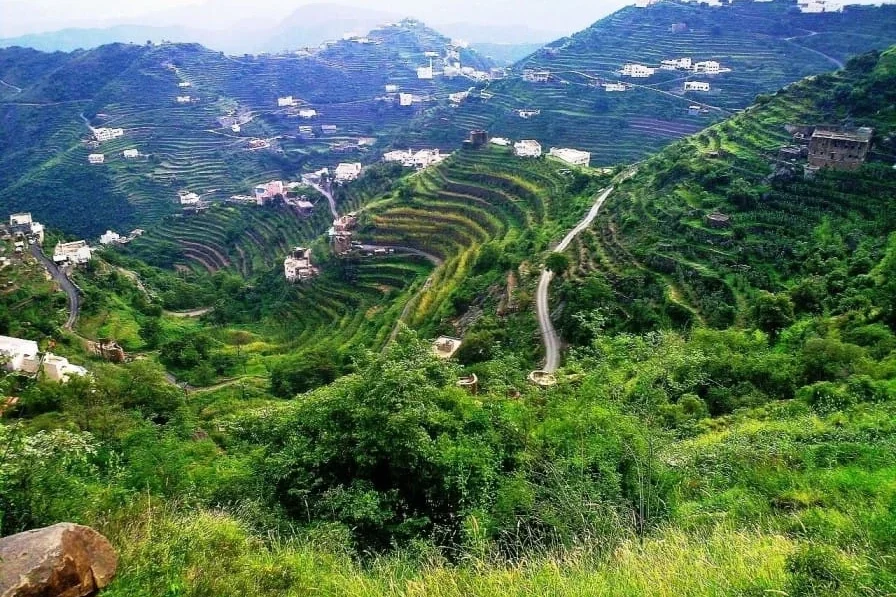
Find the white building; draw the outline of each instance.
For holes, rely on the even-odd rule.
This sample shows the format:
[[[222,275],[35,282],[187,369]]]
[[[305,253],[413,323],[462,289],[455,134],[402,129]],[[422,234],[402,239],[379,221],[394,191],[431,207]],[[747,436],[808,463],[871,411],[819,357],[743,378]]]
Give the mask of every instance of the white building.
[[[191,87],[191,83],[186,81],[185,81],[178,83],[178,87],[181,88],[187,88]]]
[[[425,53],[424,51],[424,56],[428,58],[437,58],[439,57],[439,53],[434,51],[426,51]]]
[[[383,161],[388,162],[399,162],[403,164],[413,159],[413,152],[409,149],[407,150],[395,150],[384,153],[383,157]]]
[[[294,105],[296,100],[291,96],[282,97],[278,98],[277,102],[279,107],[290,107]]]
[[[798,6],[801,12],[808,13],[842,12],[843,5],[839,2],[828,0],[798,0]]]
[[[186,103],[190,103],[192,100],[191,96],[187,95],[185,96],[177,96],[176,98],[176,102],[182,104]]]
[[[536,110],[528,110],[522,109],[517,111],[518,116],[523,119],[529,119],[540,115],[541,111],[540,109]]]
[[[603,85],[605,92],[624,92],[628,90],[627,86],[623,83],[606,83]]]
[[[87,370],[85,368],[72,364],[64,357],[50,353],[46,353],[43,358],[42,369],[47,378],[52,381],[65,383],[73,376],[83,376],[87,374]]]
[[[514,152],[517,157],[532,157],[537,158],[542,156],[542,147],[536,140],[522,140],[514,144]]]
[[[180,203],[185,206],[196,205],[200,202],[200,197],[198,194],[191,192],[187,193],[181,193],[179,196]]]
[[[621,74],[624,76],[628,76],[634,78],[646,78],[654,75],[657,69],[638,64],[630,63],[624,65]]]
[[[124,158],[129,159],[134,159],[139,158],[139,151],[136,149],[127,149],[122,152]]]
[[[400,106],[406,107],[413,105],[413,95],[408,93],[399,93],[399,100]]]
[[[0,336],[0,354],[5,362],[3,365],[7,371],[24,371],[33,373],[37,371],[38,344],[34,341],[21,339],[12,337]]]
[[[657,4],[660,0],[635,0],[634,6],[638,8],[646,8],[653,5]]]
[[[302,109],[298,112],[300,117],[305,119],[309,119],[313,118],[317,116],[316,110],[312,109]]]
[[[666,70],[691,70],[693,66],[692,59],[689,57],[686,58],[663,60],[660,68]]]
[[[399,88],[399,86],[395,84],[387,84],[386,86],[385,84],[385,89],[386,93],[394,93],[398,92]]]
[[[92,255],[91,250],[86,241],[82,240],[69,243],[58,243],[54,249],[53,260],[56,264],[63,263],[69,263],[73,265],[78,265],[86,263],[91,260]]]
[[[452,78],[460,76],[462,74],[462,70],[458,63],[458,65],[446,65],[443,69],[443,75],[448,78]]]
[[[327,134],[333,134],[337,132],[339,128],[335,125],[322,125],[321,128],[322,133]]]
[[[20,235],[31,236],[37,239],[37,242],[42,243],[44,239],[44,229],[43,225],[33,220],[31,213],[16,213],[9,216],[9,226],[12,233],[16,235]]]
[[[490,143],[495,145],[507,147],[512,143],[509,139],[498,137],[494,137],[490,139]]]
[[[400,150],[387,152],[383,155],[383,160],[387,162],[398,162],[407,167],[415,167],[421,169],[437,164],[445,160],[448,156],[441,154],[439,148],[434,149],[425,149],[415,152],[409,149],[404,151]]]
[[[708,92],[710,89],[710,84],[707,82],[689,81],[684,83],[684,91],[691,91]]]
[[[469,90],[464,92],[460,92],[454,93],[449,94],[449,101],[456,104],[460,104],[469,97]]]
[[[317,269],[312,265],[311,258],[311,248],[297,247],[284,259],[284,271],[286,279],[290,282],[302,281],[310,279],[317,273]]]
[[[571,165],[588,167],[590,163],[591,155],[589,152],[567,148],[550,148],[549,155]]]
[[[88,154],[88,160],[90,164],[103,164],[105,160],[104,154]]]
[[[359,177],[362,170],[362,163],[339,163],[335,171],[335,179],[337,183],[343,183],[355,180]]]
[[[704,61],[702,62],[698,62],[694,64],[693,69],[696,72],[700,73],[713,74],[717,74],[721,71],[721,67],[718,61]]]
[[[238,124],[234,124],[230,127],[232,131],[232,132],[237,133],[241,132],[241,126]]]
[[[111,230],[108,230],[101,236],[99,241],[101,245],[107,245],[115,243],[119,243],[121,240],[121,236],[117,233]]]
[[[429,80],[433,79],[434,71],[432,61],[431,59],[429,67],[421,67],[417,68],[417,75],[418,79],[423,80]]]
[[[93,130],[95,138],[98,142],[103,142],[115,139],[123,136],[125,131],[121,128],[98,128]]]

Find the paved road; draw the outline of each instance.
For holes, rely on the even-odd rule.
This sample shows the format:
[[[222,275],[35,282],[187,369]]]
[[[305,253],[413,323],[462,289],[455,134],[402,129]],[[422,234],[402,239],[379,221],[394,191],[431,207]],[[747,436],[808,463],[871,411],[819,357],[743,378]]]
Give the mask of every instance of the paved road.
[[[560,365],[560,339],[550,318],[548,295],[549,286],[554,276],[553,272],[544,269],[538,285],[536,299],[536,307],[538,320],[546,356],[543,370],[549,373],[555,372]],[[607,198],[613,190],[612,186],[599,195],[595,203],[580,223],[568,233],[560,243],[552,250],[556,253],[562,253],[577,235],[590,226]]]
[[[53,278],[67,295],[68,299],[69,316],[63,328],[67,330],[72,330],[78,318],[80,309],[80,295],[78,290],[65,273],[58,268],[56,264],[45,255],[39,244],[34,244],[30,246],[31,254],[41,262]]]
[[[338,219],[340,217],[337,210],[335,201],[331,192],[321,185],[315,184],[310,184],[314,188],[320,193],[325,196],[328,201],[330,208],[331,213],[334,219]]]

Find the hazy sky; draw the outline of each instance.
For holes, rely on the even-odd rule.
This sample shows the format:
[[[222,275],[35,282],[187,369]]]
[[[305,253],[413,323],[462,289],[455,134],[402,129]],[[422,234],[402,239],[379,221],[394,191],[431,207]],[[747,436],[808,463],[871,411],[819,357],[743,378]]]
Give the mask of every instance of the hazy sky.
[[[118,23],[164,25],[181,24],[196,28],[215,28],[220,25],[220,19],[229,19],[234,23],[264,20],[276,22],[303,4],[326,4],[327,0],[169,0],[0,0],[0,36],[11,36],[70,27],[94,27]],[[332,4],[345,4],[417,17],[432,24],[458,22],[494,25],[499,24],[526,25],[533,29],[572,33],[634,0],[328,0]],[[204,17],[197,22],[194,18],[197,14]]]

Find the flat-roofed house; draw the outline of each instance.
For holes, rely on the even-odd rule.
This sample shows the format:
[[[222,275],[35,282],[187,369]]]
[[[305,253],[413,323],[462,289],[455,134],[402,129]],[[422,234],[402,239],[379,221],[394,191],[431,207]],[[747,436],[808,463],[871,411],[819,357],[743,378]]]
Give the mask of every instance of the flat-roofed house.
[[[28,371],[28,361],[36,361],[39,352],[37,342],[28,340],[5,336],[0,336],[0,356],[3,360],[3,367],[8,371],[17,371],[36,372],[36,366],[33,371]]]
[[[815,129],[810,139],[809,148],[809,165],[816,167],[826,167],[841,170],[857,170],[865,160],[870,147],[873,134],[873,129],[865,127],[856,129],[850,129],[831,127],[820,127]]]
[[[521,157],[535,157],[533,158],[541,157],[542,153],[542,147],[536,140],[522,140],[514,144],[514,152],[516,156]]]
[[[54,249],[53,260],[56,264],[63,263],[69,263],[73,265],[78,265],[86,263],[91,260],[92,252],[85,239],[68,243],[58,243]]]
[[[103,164],[105,160],[104,154],[88,154],[88,162],[91,164]]]
[[[124,158],[129,159],[134,159],[139,158],[139,151],[136,149],[127,149],[122,152]]]
[[[567,148],[550,148],[549,155],[571,165],[587,167],[590,163],[591,156],[590,152]]]
[[[335,179],[337,183],[343,183],[352,181],[358,178],[362,170],[362,163],[339,163],[335,171]]]
[[[692,81],[688,81],[684,83],[684,91],[691,91],[708,92],[710,89],[710,84],[707,82]]]
[[[317,269],[311,264],[311,248],[297,247],[284,259],[284,271],[286,279],[290,282],[304,281],[309,279],[316,275]]]

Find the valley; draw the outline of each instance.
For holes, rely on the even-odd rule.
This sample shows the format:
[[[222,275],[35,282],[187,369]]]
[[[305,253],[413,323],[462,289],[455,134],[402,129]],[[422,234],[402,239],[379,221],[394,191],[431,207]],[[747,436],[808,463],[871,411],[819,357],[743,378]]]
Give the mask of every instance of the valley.
[[[644,0],[505,67],[411,18],[314,48],[276,54],[228,55],[193,44],[117,44],[63,54],[0,48],[0,201],[5,209],[0,245],[0,537],[70,521],[97,529],[118,555],[117,570],[100,597],[520,595],[762,595],[883,597],[896,591],[896,484],[896,218],[896,12],[890,4],[820,12],[780,0],[719,5]]]

